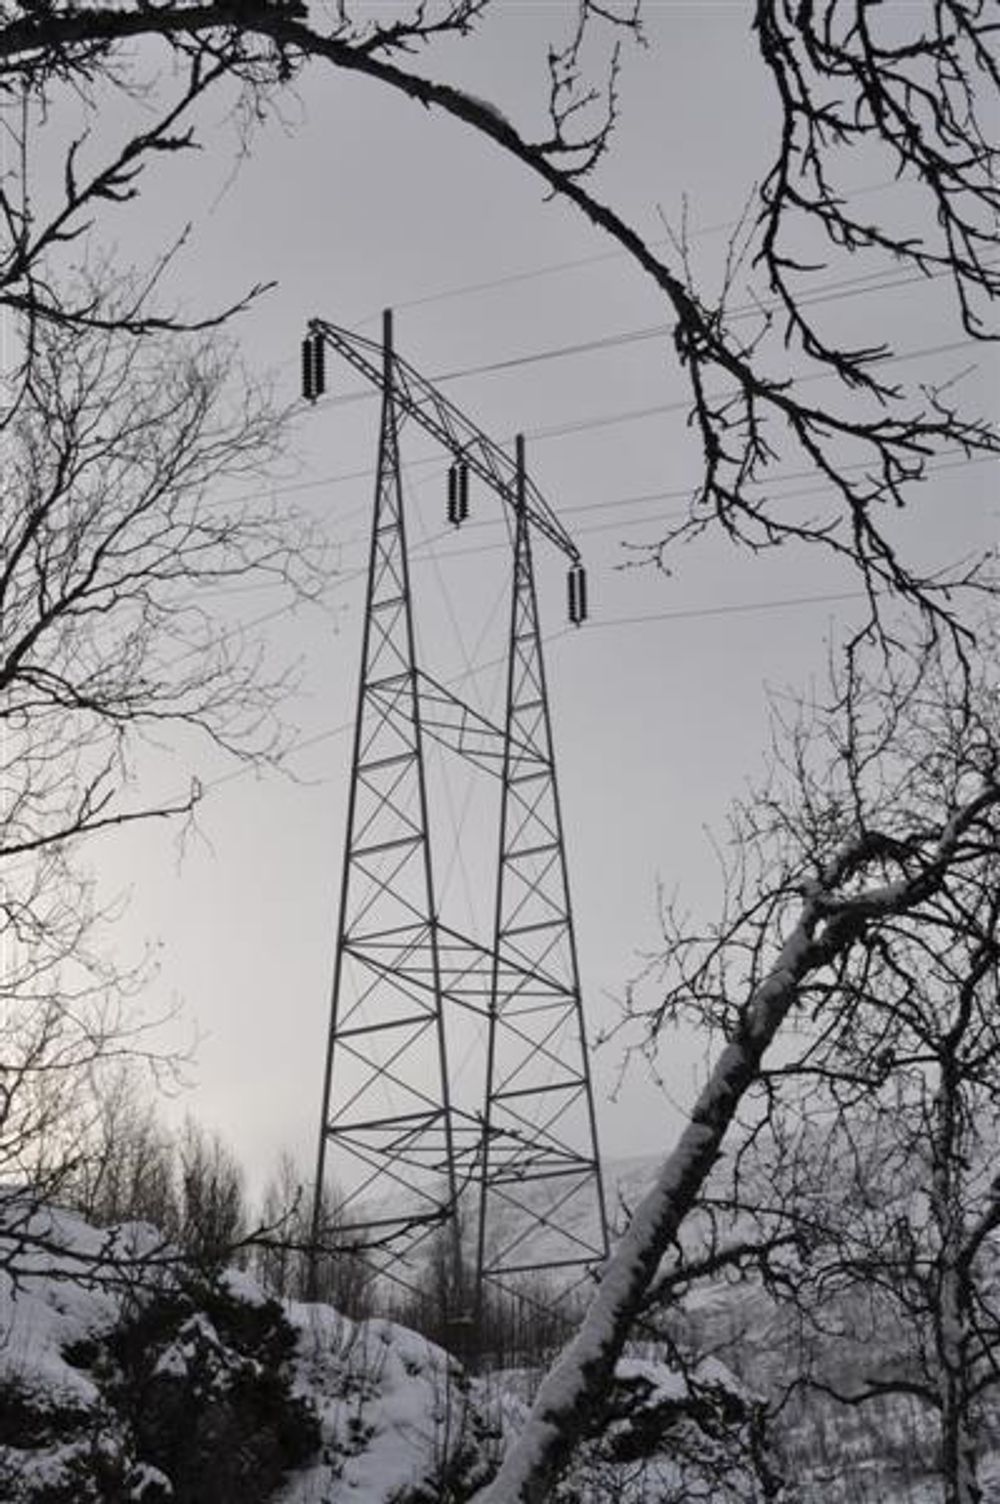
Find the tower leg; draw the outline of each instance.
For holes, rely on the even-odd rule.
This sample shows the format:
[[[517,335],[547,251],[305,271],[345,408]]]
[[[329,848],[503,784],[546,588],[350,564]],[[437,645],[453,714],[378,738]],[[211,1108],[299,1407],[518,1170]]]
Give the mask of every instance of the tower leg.
[[[385,1273],[401,1284],[416,1282],[425,1271],[435,1238],[448,1239],[455,1288],[461,1275],[456,1177],[429,824],[393,376],[391,315],[385,314],[384,375],[379,452],[363,629],[362,657],[352,762],[313,1211],[313,1294],[318,1298],[324,1247],[356,1248],[372,1278]]]
[[[489,1015],[476,1278],[480,1322],[491,1287],[522,1295],[551,1271],[583,1275],[607,1254],[606,1216],[581,993],[526,506],[523,438],[517,437],[517,498],[495,924]]]

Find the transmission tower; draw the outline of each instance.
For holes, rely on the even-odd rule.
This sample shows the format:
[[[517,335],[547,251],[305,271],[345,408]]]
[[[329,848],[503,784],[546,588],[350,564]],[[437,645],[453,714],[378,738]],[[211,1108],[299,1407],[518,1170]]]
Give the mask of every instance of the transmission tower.
[[[474,1259],[475,1288],[464,1297],[467,1313],[479,1308],[487,1285],[519,1293],[531,1277],[584,1275],[607,1255],[606,1219],[532,559],[532,533],[543,536],[569,558],[570,617],[578,623],[586,616],[585,578],[576,547],[526,472],[521,438],[513,460],[394,352],[390,313],[385,313],[382,344],[315,318],[303,344],[303,393],[313,401],[325,391],[325,350],[332,349],[382,392],[379,446],[316,1178],[313,1241],[354,1245],[370,1276],[418,1286],[432,1249],[449,1263],[453,1291],[462,1289],[464,1267]],[[400,461],[400,427],[413,419],[449,456],[447,515],[457,525],[466,518],[470,473],[498,496],[512,523],[512,579],[505,722],[497,726],[424,670],[417,660]],[[425,758],[428,741],[488,773],[499,786],[499,843],[492,934],[470,937],[441,914],[435,890],[434,835]],[[450,1076],[449,1045],[460,1017],[477,1019],[485,1036],[479,1100],[459,1101]],[[335,1185],[336,1207],[323,1200],[328,1175]]]

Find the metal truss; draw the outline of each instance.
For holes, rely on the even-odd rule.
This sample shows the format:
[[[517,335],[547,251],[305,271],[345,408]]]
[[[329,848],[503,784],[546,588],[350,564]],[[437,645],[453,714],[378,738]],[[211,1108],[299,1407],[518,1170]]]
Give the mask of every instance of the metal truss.
[[[606,1256],[606,1220],[531,555],[531,529],[558,545],[580,577],[579,553],[525,471],[522,440],[514,462],[393,352],[391,316],[386,314],[380,364],[372,342],[319,320],[311,321],[303,357],[310,397],[323,389],[322,345],[335,349],[382,390],[381,428],[316,1179],[313,1245],[353,1246],[371,1277],[417,1287],[443,1246],[454,1291],[466,1291],[463,1267],[475,1257],[475,1290],[461,1295],[464,1318],[480,1307],[487,1285],[515,1290],[556,1270],[562,1287]],[[498,727],[417,666],[399,456],[399,423],[410,415],[493,488],[514,516],[514,553],[505,724]],[[445,922],[436,902],[424,745],[430,741],[499,780],[500,836],[493,934],[476,939]],[[449,1038],[462,1015],[478,1018],[486,1033],[483,1098],[470,1106],[456,1103],[449,1074]],[[336,1200],[333,1219],[321,1190],[331,1176]]]
[[[460,462],[464,464],[512,507],[516,505],[518,482],[516,467],[508,455],[398,354],[361,335],[320,319],[311,319],[305,347],[317,352],[325,345],[330,346],[371,382],[384,390],[384,382],[391,381],[396,405],[400,412],[413,418]],[[531,523],[578,565],[580,557],[578,549],[552,509],[530,478],[525,477],[523,504]],[[311,398],[320,395],[321,387],[306,390]]]
[[[404,1283],[419,1279],[423,1245],[443,1225],[453,1225],[458,1188],[441,991],[441,974],[399,455],[397,410],[387,338],[379,450],[358,695],[316,1182],[314,1242],[358,1243],[373,1274],[393,1272]],[[336,1175],[335,1208],[327,1207],[321,1194],[329,1168]],[[320,1225],[335,1210],[335,1232]]]
[[[607,1254],[606,1215],[597,1143],[597,1133],[534,578],[522,438],[518,435],[516,513],[499,851],[481,1174],[477,1266],[480,1293],[486,1281],[516,1290],[527,1278],[558,1269],[591,1268]]]

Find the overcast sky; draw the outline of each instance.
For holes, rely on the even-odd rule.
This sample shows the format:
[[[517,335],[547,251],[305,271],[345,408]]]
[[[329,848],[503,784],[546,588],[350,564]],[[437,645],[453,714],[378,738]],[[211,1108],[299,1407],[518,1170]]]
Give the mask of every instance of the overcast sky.
[[[180,275],[193,307],[232,298],[258,279],[280,285],[241,322],[246,361],[296,396],[299,339],[311,314],[376,334],[381,307],[395,307],[398,350],[428,377],[473,370],[447,383],[447,394],[501,444],[524,430],[532,476],[580,545],[589,570],[592,621],[579,632],[565,626],[563,560],[537,548],[548,668],[585,997],[592,1034],[613,1025],[624,986],[657,946],[657,884],[681,893],[694,911],[710,909],[719,892],[706,826],[722,833],[726,804],[762,766],[767,744],[765,687],[798,688],[822,668],[826,644],[860,609],[852,579],[801,550],[756,560],[715,539],[677,555],[672,576],[628,565],[681,509],[698,473],[699,452],[685,422],[685,391],[654,285],[566,205],[545,202],[540,187],[493,145],[367,82],[317,68],[306,71],[284,121],[261,127],[233,177],[234,131],[217,104],[203,122],[207,150],[198,162],[167,162],[139,220],[122,226],[122,251],[140,257],[187,217],[197,226]],[[213,788],[183,853],[162,828],[116,836],[92,852],[106,894],[129,890],[128,936],[162,942],[160,973],[147,1002],[152,1012],[179,999],[184,1021],[174,1038],[201,1035],[185,1106],[228,1139],[258,1182],[286,1146],[310,1164],[317,1132],[359,641],[378,409],[352,372],[330,359],[327,402],[302,411],[277,495],[319,517],[337,550],[324,605],[263,623],[277,655],[299,661],[301,688],[286,712],[300,744],[287,776],[227,776]],[[750,4],[648,4],[649,47],[626,55],[616,142],[593,187],[653,239],[680,223],[686,195],[695,271],[713,285],[728,235],[774,147],[774,114],[748,29]],[[509,561],[496,498],[473,488],[470,524],[454,537],[445,530],[442,461],[415,432],[404,451],[421,655],[437,677],[471,670],[468,693],[499,715]],[[508,1],[477,43],[447,46],[425,63],[524,122],[544,97],[544,49],[568,8]],[[872,294],[843,266],[816,278],[840,327],[868,336],[874,322],[909,355],[908,372],[939,376],[966,369],[980,352],[937,349],[958,337],[936,298],[910,280]],[[611,1158],[653,1152],[669,1140],[702,1070],[703,1042],[675,1040],[660,1063],[666,1095],[634,1067],[617,1102],[608,1100],[621,1060],[615,1042],[596,1052],[594,1063],[603,1146]],[[940,562],[997,535],[987,465],[943,469],[904,524],[915,549]],[[491,843],[471,826],[466,876],[449,850],[439,856],[448,904],[483,904]],[[255,623],[275,609],[277,596],[263,589],[226,596],[219,611]],[[775,487],[804,507],[820,507],[813,481],[792,475]],[[887,195],[879,162],[857,163],[855,189]],[[596,349],[489,371],[482,367],[592,342]],[[965,384],[987,406],[996,387],[985,366]],[[189,773],[186,749],[170,761],[182,789]],[[199,762],[210,781],[228,770]]]

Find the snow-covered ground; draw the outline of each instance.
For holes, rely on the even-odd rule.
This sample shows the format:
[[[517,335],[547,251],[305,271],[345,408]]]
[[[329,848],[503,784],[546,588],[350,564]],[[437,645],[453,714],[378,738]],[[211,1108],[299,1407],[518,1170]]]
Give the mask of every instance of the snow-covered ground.
[[[277,1504],[423,1504],[465,1497],[493,1473],[509,1436],[523,1423],[534,1376],[525,1371],[469,1377],[455,1359],[427,1339],[389,1320],[352,1321],[326,1305],[271,1301],[247,1274],[229,1270],[209,1286],[171,1258],[155,1230],[137,1224],[101,1232],[69,1213],[39,1212],[29,1226],[34,1246],[0,1272],[0,1499],[6,1504],[83,1504],[91,1500],[156,1504],[228,1504],[229,1497],[274,1499]],[[614,1417],[587,1449],[567,1495],[587,1504],[669,1498],[693,1468],[673,1455],[674,1439],[690,1457],[697,1451],[697,1427],[684,1412],[692,1397],[686,1378],[650,1357],[624,1361]],[[192,1450],[204,1443],[198,1429],[212,1419],[243,1436],[232,1410],[239,1401],[280,1432],[275,1410],[287,1406],[298,1429],[300,1456],[259,1493],[201,1491],[186,1473],[183,1426],[189,1426]],[[710,1361],[695,1372],[700,1402],[728,1414],[749,1398],[721,1363]],[[720,1503],[754,1496],[722,1486],[710,1496]],[[269,1411],[262,1411],[254,1386],[267,1385]],[[263,1456],[274,1467],[274,1447],[265,1446]]]
[[[231,1270],[209,1282],[186,1267],[153,1228],[138,1223],[100,1231],[70,1213],[40,1210],[28,1217],[18,1238],[0,1238],[0,1504],[226,1504],[238,1498],[241,1504],[434,1504],[466,1498],[497,1466],[507,1442],[523,1423],[540,1375],[530,1368],[472,1376],[436,1344],[391,1320],[354,1321],[326,1305],[273,1301],[246,1273]],[[604,1430],[585,1447],[564,1496],[578,1504],[656,1504],[677,1498],[743,1504],[761,1497],[749,1463],[749,1421],[775,1365],[773,1311],[763,1293],[716,1285],[697,1304],[692,1317],[702,1342],[719,1354],[679,1372],[654,1345],[638,1347],[620,1363],[616,1395]],[[887,1408],[875,1418],[810,1404],[783,1419],[789,1504],[940,1504],[941,1484],[920,1469],[920,1417]],[[211,1459],[222,1435],[224,1445],[258,1451],[240,1477],[199,1489],[200,1456]],[[1000,1504],[1000,1454],[984,1458],[981,1478],[986,1504]]]

